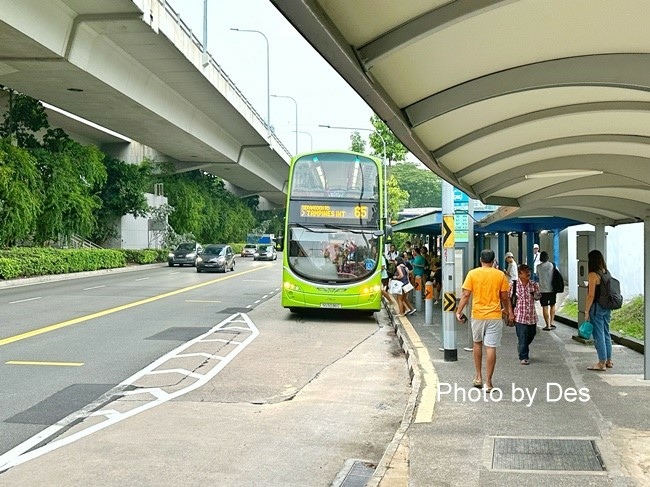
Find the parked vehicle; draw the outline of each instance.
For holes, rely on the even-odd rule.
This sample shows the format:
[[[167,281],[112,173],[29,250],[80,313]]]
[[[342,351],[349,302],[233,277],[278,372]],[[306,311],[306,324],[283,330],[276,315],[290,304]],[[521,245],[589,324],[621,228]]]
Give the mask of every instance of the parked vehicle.
[[[203,249],[199,243],[195,242],[183,242],[173,251],[168,254],[168,266],[172,268],[175,264],[180,266],[187,265],[196,266],[197,258]]]
[[[223,244],[212,244],[206,246],[197,260],[196,268],[198,273],[205,271],[210,271],[227,272],[228,270],[235,271],[235,254],[232,249],[231,246]]]
[[[254,260],[277,260],[277,253],[273,244],[270,245],[259,245],[254,255]]]
[[[246,244],[243,248],[241,252],[241,257],[252,257],[256,251],[257,247],[255,244]]]

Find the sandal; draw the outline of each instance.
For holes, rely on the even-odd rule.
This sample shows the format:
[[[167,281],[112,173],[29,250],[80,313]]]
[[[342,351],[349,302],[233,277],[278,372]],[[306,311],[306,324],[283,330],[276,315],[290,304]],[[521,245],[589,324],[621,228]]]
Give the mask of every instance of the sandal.
[[[549,331],[553,329],[549,327],[542,327],[544,328],[540,328],[544,331]]]
[[[595,365],[588,367],[587,366],[587,370],[594,371],[599,371],[601,372],[606,371],[606,366],[604,365],[600,366],[599,364],[595,364]]]
[[[472,381],[473,387],[479,388],[483,388],[483,384],[482,381],[483,380],[473,379],[473,383]]]
[[[530,363],[528,359],[524,359],[520,361],[520,364],[523,365],[529,365],[529,363]]]
[[[613,368],[613,361],[611,360],[609,360],[605,362],[605,367],[608,368]]]

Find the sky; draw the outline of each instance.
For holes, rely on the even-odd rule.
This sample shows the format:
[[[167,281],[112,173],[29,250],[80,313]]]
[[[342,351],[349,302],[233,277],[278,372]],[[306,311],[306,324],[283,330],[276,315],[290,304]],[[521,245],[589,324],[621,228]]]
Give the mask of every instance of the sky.
[[[373,129],[370,119],[374,112],[339,75],[304,39],[274,7],[269,0],[208,0],[208,50],[263,118],[267,118],[267,68],[266,43],[261,34],[229,30],[235,28],[262,31],[268,40],[269,48],[270,94],[294,97],[297,103],[299,132],[298,141],[298,152],[321,149],[349,149],[351,131],[322,128],[319,124]],[[296,107],[291,99],[270,97],[271,122],[276,134],[291,153],[295,153],[296,141],[295,131]],[[166,0],[199,39],[203,41],[203,0]],[[368,131],[359,131],[369,151]]]

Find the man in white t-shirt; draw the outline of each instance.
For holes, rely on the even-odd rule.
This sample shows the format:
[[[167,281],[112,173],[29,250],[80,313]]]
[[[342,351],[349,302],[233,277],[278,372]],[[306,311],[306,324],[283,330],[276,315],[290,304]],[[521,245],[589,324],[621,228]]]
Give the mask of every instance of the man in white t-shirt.
[[[505,256],[505,260],[506,264],[504,268],[504,272],[505,272],[508,279],[508,284],[512,284],[512,281],[518,280],[518,267],[512,252],[506,252]]]
[[[533,275],[534,281],[538,282],[537,267],[540,263],[540,249],[539,245],[535,243],[533,246]]]

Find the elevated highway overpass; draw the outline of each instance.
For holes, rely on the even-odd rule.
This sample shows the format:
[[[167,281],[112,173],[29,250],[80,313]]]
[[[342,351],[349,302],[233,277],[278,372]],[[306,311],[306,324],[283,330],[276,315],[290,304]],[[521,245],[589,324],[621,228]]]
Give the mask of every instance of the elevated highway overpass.
[[[114,132],[109,134],[53,110],[49,111],[52,124],[71,131],[97,143],[105,151],[128,160],[148,156],[154,159],[171,161],[178,172],[200,169],[223,178],[240,196],[257,194],[274,205],[285,205],[284,184],[287,178],[290,154],[274,135],[270,135],[265,122],[210,55],[204,67],[202,45],[164,0],[24,0],[20,2],[0,0],[0,84],[38,99]]]

